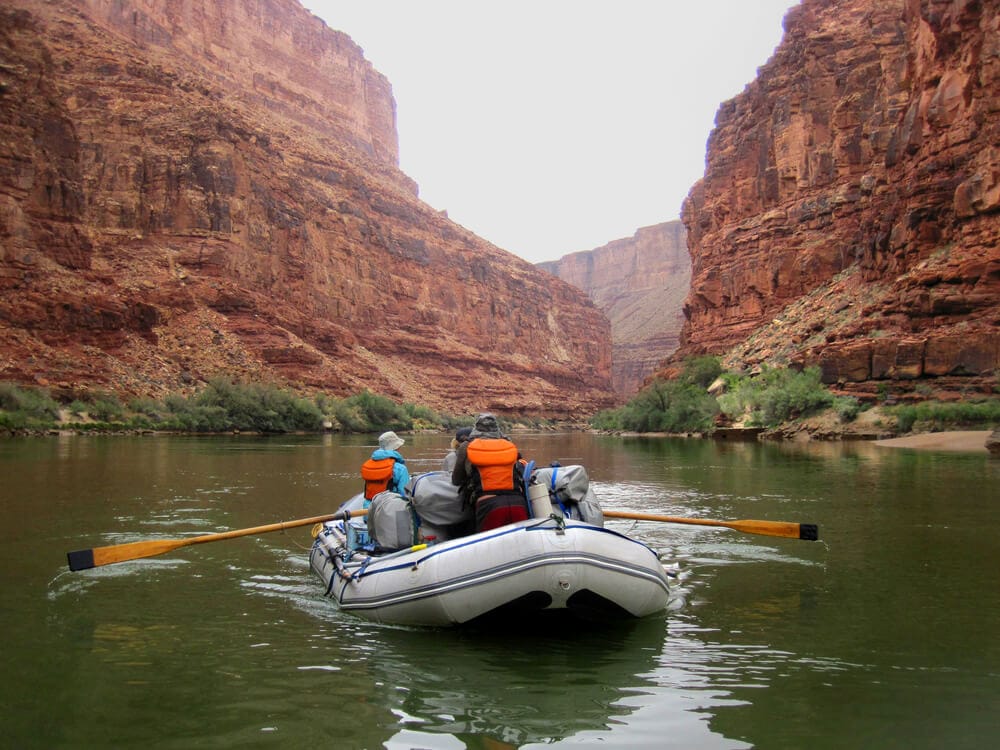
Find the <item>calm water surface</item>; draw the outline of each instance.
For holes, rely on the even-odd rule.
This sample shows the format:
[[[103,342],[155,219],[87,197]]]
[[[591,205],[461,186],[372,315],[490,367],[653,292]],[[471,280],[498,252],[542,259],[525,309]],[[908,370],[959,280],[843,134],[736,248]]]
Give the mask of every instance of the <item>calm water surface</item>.
[[[65,568],[67,550],[241,528],[328,513],[359,488],[357,468],[372,448],[370,438],[285,438],[62,437],[0,440],[0,523],[3,587],[0,631],[5,678],[0,686],[0,738],[11,748],[497,748],[588,745],[612,748],[988,748],[1000,743],[1000,461],[982,455],[911,452],[866,445],[760,445],[568,435],[516,436],[526,457],[587,465],[604,507],[703,518],[749,518],[819,523],[822,542],[810,543],[701,527],[608,521],[657,548],[680,571],[668,613],[603,631],[541,629],[530,623],[510,633],[389,628],[338,613],[307,568],[308,528],[185,548],[165,556],[72,573]],[[415,435],[404,448],[413,472],[436,469],[449,437]]]

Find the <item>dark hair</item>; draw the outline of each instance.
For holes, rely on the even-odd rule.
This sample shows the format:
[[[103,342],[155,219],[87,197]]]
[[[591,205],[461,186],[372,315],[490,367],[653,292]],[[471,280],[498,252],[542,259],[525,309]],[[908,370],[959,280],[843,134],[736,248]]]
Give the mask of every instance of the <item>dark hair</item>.
[[[455,436],[455,440],[460,443],[468,440],[472,431],[472,427],[463,427],[456,431]]]

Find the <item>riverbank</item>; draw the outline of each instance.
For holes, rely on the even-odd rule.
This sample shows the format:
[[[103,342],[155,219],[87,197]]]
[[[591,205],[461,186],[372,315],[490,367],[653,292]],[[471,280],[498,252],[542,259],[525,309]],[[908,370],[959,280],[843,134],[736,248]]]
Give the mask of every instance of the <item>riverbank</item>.
[[[991,434],[989,430],[983,431],[958,431],[925,433],[875,441],[875,445],[890,448],[900,448],[918,450],[960,452],[981,453],[989,453],[985,443]]]

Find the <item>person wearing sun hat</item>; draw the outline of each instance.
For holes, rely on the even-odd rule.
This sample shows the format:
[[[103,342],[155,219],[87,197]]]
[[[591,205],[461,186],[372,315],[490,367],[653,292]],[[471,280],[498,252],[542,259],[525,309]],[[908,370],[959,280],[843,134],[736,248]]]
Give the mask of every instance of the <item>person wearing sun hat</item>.
[[[378,440],[380,450],[392,452],[397,450],[405,444],[405,440],[401,438],[394,432],[389,431],[381,434]]]
[[[365,508],[369,506],[372,498],[378,493],[386,490],[402,494],[409,479],[409,474],[404,457],[397,451],[406,442],[394,432],[389,431],[380,435],[378,439],[379,446],[364,463],[361,468],[361,473],[365,483]]]

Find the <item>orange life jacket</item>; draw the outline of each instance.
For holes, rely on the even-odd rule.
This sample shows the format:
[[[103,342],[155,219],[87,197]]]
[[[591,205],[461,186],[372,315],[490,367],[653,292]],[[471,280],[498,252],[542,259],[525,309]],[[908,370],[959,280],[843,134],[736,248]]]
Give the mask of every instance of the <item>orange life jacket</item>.
[[[395,459],[391,458],[379,459],[378,460],[370,458],[363,463],[361,470],[361,474],[365,482],[364,498],[368,500],[373,499],[377,494],[386,490],[393,475]]]
[[[515,490],[515,473],[514,468],[517,461],[518,453],[516,446],[508,440],[500,438],[477,438],[469,442],[466,455],[469,461],[478,471],[482,492],[486,493]]]

